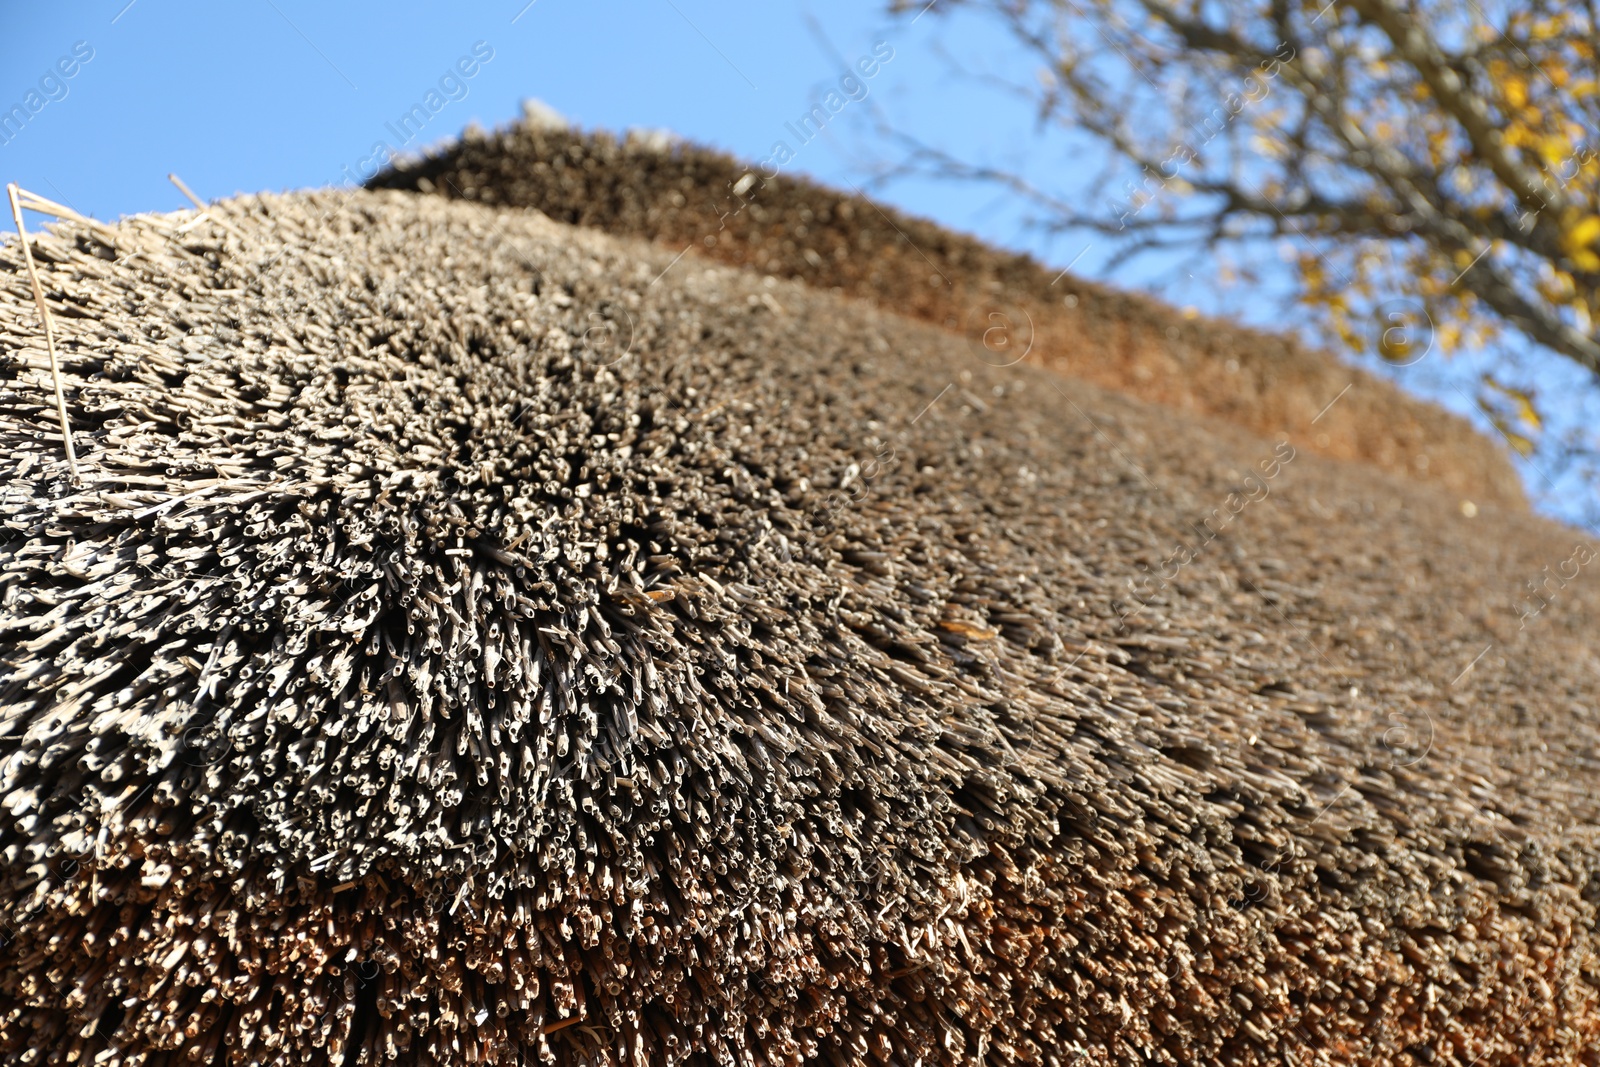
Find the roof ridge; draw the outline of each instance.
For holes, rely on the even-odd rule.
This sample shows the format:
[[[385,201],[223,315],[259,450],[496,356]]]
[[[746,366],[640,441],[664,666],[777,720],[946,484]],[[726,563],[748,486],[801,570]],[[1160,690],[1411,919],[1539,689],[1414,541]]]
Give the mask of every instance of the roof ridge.
[[[1308,349],[1292,337],[1206,316],[1189,316],[1159,299],[1047,269],[1030,255],[996,248],[975,237],[795,174],[769,174],[724,152],[669,138],[584,132],[540,114],[540,120],[467,135],[420,158],[404,159],[371,180],[368,187],[409,189],[506,206],[534,208],[565,222],[662,241],[683,251],[847,293],[966,334],[986,363],[1002,362],[1024,348],[1027,359],[1142,399],[1227,419],[1267,438],[1290,433],[1310,452],[1372,464],[1414,480],[1433,482],[1471,500],[1527,510],[1521,480],[1503,449],[1459,416],[1325,352]]]

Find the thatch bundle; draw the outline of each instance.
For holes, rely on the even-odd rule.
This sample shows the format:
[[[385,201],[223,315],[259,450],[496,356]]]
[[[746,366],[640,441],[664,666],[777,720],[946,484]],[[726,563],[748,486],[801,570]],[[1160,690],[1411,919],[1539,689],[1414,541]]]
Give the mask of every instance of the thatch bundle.
[[[1105,287],[870,201],[661,135],[617,137],[567,128],[534,110],[533,120],[488,135],[475,131],[431,155],[406,161],[372,179],[372,187],[421,190],[496,206],[534,208],[559,221],[650,239],[728,263],[842,292],[964,333],[976,357],[998,367],[1022,358],[1154,403],[1220,417],[1266,436],[1302,431],[1348,383],[1358,386],[1301,437],[1302,451],[1361,461],[1486,502],[1525,508],[1520,482],[1503,449],[1476,433],[1465,421],[1325,354],[1307,351],[1286,337],[1183,313],[1149,298]],[[1432,325],[1422,308],[1391,303],[1393,317],[1371,323],[1369,342],[1399,322],[1415,348],[1412,361],[1435,348]]]
[[[230,200],[206,213],[63,225],[34,247],[55,321],[82,481],[68,477],[41,332],[15,241],[0,251],[0,451],[0,635],[0,1056],[19,1064],[535,1063],[1251,1063],[1576,1062],[1597,1047],[1596,660],[1585,643],[1598,603],[1577,578],[1522,638],[1510,627],[1462,674],[1528,576],[1574,551],[1565,533],[1526,517],[1462,519],[1452,496],[1108,395],[1033,367],[989,368],[944,332],[805,288],[513,212],[395,191]]]

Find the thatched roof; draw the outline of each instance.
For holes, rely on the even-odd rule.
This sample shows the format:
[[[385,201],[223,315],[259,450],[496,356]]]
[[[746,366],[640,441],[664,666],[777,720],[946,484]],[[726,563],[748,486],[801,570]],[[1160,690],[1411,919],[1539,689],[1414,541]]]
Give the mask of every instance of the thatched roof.
[[[1045,1062],[1267,1063],[1573,1062],[1597,1047],[1596,599],[1571,532],[1516,513],[1461,514],[1456,494],[1109,393],[1030,365],[993,369],[947,332],[814,289],[506,210],[395,191],[241,198],[195,213],[61,227],[34,247],[56,326],[82,484],[69,480],[40,330],[15,241],[0,249],[0,806],[0,1055],[15,1063]],[[1520,632],[1514,605],[1545,566],[1566,578]]]
[[[649,239],[697,254],[842,293],[964,333],[978,358],[998,366],[1021,358],[1147,401],[1221,418],[1263,435],[1296,434],[1303,451],[1371,463],[1409,478],[1443,485],[1475,503],[1526,508],[1519,478],[1501,445],[1480,435],[1465,421],[1321,352],[1308,351],[1284,336],[1190,314],[1137,294],[1115,290],[864,199],[855,191],[835,190],[685,142],[631,134],[627,139],[566,128],[545,112],[490,135],[476,131],[428,156],[404,162],[372,179],[372,187],[415,189],[496,206],[536,209],[559,221]],[[1428,321],[1394,304],[1396,319],[1371,323],[1370,342],[1400,321],[1415,347],[1408,359],[1443,358]]]

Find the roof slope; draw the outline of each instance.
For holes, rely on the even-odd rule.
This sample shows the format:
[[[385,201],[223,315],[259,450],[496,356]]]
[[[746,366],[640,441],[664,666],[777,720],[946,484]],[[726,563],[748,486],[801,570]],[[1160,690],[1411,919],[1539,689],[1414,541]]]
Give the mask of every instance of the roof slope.
[[[604,133],[589,134],[540,123],[520,124],[489,136],[479,133],[375,177],[373,187],[417,189],[493,205],[535,208],[560,221],[656,240],[725,262],[843,292],[966,334],[976,356],[999,367],[1023,358],[1154,403],[1221,417],[1260,434],[1294,433],[1310,452],[1367,462],[1414,479],[1436,483],[1476,502],[1525,509],[1520,479],[1503,450],[1462,420],[1326,353],[1308,351],[1288,338],[1221,321],[1187,317],[1166,304],[1042,267],[1029,257],[996,250],[973,238],[797,177],[775,176],[719,152],[645,136],[620,141]]]
[[[63,227],[36,244],[57,324],[84,485],[68,481],[39,332],[15,242],[0,249],[0,635],[1,1054],[12,1063],[860,1062],[1229,1063],[1576,1063],[1600,1045],[1593,949],[1600,862],[1593,587],[1588,542],[1526,515],[1461,516],[1454,495],[1027,367],[991,368],[945,331],[806,288],[587,231],[436,197],[361,191],[242,198],[193,213]],[[1517,628],[1524,579],[1545,581],[1550,604]]]

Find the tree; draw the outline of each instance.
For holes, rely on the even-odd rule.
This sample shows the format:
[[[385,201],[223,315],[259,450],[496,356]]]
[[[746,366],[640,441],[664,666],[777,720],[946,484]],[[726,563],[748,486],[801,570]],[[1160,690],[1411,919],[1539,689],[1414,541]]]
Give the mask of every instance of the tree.
[[[1545,0],[1248,0],[1232,4],[1198,0],[955,0],[933,10],[976,9],[997,18],[1038,63],[1040,78],[1021,88],[1042,122],[1089,133],[1139,173],[1110,209],[1029,182],[1017,173],[951,157],[913,142],[912,163],[967,178],[1000,182],[1034,199],[1055,228],[1086,227],[1125,239],[1121,257],[1174,246],[1207,248],[1277,236],[1295,239],[1297,296],[1351,349],[1402,363],[1417,357],[1416,320],[1425,314],[1439,348],[1488,343],[1507,328],[1600,376],[1600,102],[1596,79],[1600,18],[1595,1],[1556,3]],[[1530,395],[1486,377],[1504,403],[1479,402],[1525,456],[1534,444],[1512,425],[1540,426]]]

